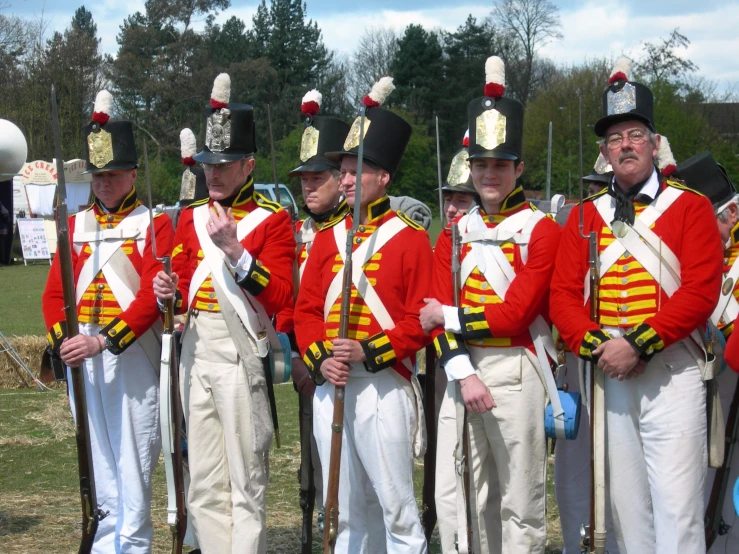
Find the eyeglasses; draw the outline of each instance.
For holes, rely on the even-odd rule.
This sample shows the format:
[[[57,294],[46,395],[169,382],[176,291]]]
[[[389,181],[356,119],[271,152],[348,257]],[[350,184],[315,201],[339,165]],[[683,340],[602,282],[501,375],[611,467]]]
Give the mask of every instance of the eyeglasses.
[[[219,164],[200,163],[203,170],[207,172],[212,172],[215,168],[219,171],[227,171],[236,166],[241,160],[237,160],[232,162]]]
[[[638,129],[630,130],[626,135],[617,134],[613,134],[606,139],[606,142],[608,149],[613,150],[620,148],[625,137],[633,145],[641,145],[645,143],[648,137],[646,131]]]

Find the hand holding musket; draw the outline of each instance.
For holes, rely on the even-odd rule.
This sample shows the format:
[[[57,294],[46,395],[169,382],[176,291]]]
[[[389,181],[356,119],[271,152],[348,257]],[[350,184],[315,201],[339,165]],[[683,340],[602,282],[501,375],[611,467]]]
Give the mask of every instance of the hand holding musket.
[[[179,392],[179,362],[174,331],[174,295],[164,300],[164,331],[162,337],[162,349],[160,373],[160,421],[162,433],[162,448],[165,461],[165,471],[168,493],[167,520],[172,536],[172,554],[181,554],[187,525],[187,514],[185,500],[183,456],[181,439],[183,415]],[[152,199],[147,148],[144,141],[144,156],[146,180],[149,204],[151,249],[154,259],[162,262],[164,275],[172,277],[171,256],[158,257],[156,247],[156,233],[152,208],[153,204]]]
[[[78,554],[86,554],[91,552],[99,520],[105,516],[98,507],[97,502],[89,431],[85,384],[85,380],[81,367],[70,367],[74,402],[75,420],[75,430],[79,475],[79,482],[82,511],[82,536]],[[51,85],[52,122],[57,174],[57,199],[56,208],[57,240],[57,256],[61,271],[62,289],[65,306],[64,311],[69,339],[79,334],[75,290],[74,271],[72,261],[66,200],[66,186],[64,174],[64,163],[62,155],[58,111],[54,86]]]

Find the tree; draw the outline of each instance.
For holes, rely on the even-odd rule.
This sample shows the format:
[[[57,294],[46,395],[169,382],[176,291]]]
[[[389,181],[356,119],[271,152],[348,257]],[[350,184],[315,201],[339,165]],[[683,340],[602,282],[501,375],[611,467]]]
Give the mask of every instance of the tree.
[[[493,11],[494,18],[503,29],[511,33],[516,39],[523,51],[523,60],[520,83],[516,88],[518,99],[525,104],[531,99],[533,93],[536,89],[536,81],[535,62],[538,51],[551,40],[555,40],[562,37],[560,30],[560,20],[557,7],[548,0],[496,0]]]
[[[679,32],[679,28],[675,28],[667,38],[662,38],[658,44],[645,42],[641,45],[645,56],[636,64],[636,71],[646,76],[649,82],[668,81],[683,79],[685,74],[695,72],[698,68],[694,63],[679,56],[675,50],[682,48],[687,48],[690,44],[690,40]]]
[[[368,27],[361,38],[351,58],[351,68],[349,79],[350,96],[352,103],[358,105],[362,97],[369,92],[373,84],[382,77],[390,74],[390,68],[398,50],[399,44],[399,37],[393,29],[388,27]]]
[[[403,110],[414,114],[423,122],[430,125],[433,113],[439,109],[439,104],[442,97],[441,87],[444,80],[443,72],[442,51],[437,35],[424,29],[419,25],[412,24],[407,27],[403,36],[400,40],[396,54],[391,66],[396,90],[390,99],[391,104],[398,106]]]

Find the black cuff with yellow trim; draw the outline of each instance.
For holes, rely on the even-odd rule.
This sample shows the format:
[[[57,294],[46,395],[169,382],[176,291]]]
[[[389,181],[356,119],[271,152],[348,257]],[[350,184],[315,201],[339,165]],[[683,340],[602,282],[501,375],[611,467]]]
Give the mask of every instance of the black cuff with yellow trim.
[[[53,327],[47,332],[46,338],[49,345],[50,352],[54,357],[59,357],[59,348],[64,339],[68,336],[67,329],[67,325],[65,319],[51,326]]]
[[[384,332],[382,332],[360,342],[366,358],[365,365],[368,372],[375,373],[393,366],[397,363],[397,358],[389,338]]]
[[[182,294],[179,289],[175,291],[174,304],[174,313],[177,315],[181,314],[182,310],[183,302],[183,298]],[[160,315],[164,313],[166,308],[166,304],[164,301],[157,299],[157,305]]]
[[[434,340],[434,344],[437,356],[442,366],[446,364],[450,359],[461,354],[469,354],[462,336],[449,332],[444,333],[439,335]]]
[[[266,288],[269,283],[270,277],[270,272],[259,260],[253,259],[252,263],[246,275],[243,279],[237,281],[238,285],[249,293],[256,297],[259,294]]]
[[[580,346],[579,353],[579,357],[589,361],[593,360],[593,352],[599,345],[612,338],[598,328],[597,330],[588,331],[585,336]]]
[[[304,354],[303,359],[310,373],[311,378],[316,385],[321,385],[326,381],[320,370],[320,367],[324,360],[332,357],[332,351],[329,350],[324,342],[314,342]]]
[[[485,317],[485,306],[471,307],[459,308],[458,315],[461,328],[461,335],[464,340],[483,339],[492,337],[488,322]]]
[[[645,323],[642,323],[629,332],[624,337],[635,350],[639,353],[641,358],[648,361],[657,353],[663,350],[665,346],[663,341],[652,327]]]
[[[106,326],[99,333],[105,337],[108,350],[115,355],[118,355],[125,351],[136,339],[135,335],[128,325],[122,319],[116,318]]]

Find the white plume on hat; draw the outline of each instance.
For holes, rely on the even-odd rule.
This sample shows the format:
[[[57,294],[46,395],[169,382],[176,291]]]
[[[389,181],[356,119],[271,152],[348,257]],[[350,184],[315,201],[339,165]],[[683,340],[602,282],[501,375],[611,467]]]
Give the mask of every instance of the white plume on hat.
[[[392,77],[384,76],[372,86],[371,90],[365,98],[365,105],[374,107],[382,105],[395,88]],[[366,102],[369,97],[370,103]]]
[[[613,171],[612,167],[605,158],[601,152],[599,155],[594,165],[594,171],[597,173],[602,175]]]
[[[632,68],[632,64],[630,59],[626,57],[620,57],[616,62],[609,78],[609,84],[611,84],[617,80],[622,79],[628,82],[631,72]]]
[[[111,115],[113,98],[110,92],[106,90],[102,90],[96,94],[93,112],[98,113],[105,114],[109,116]]]
[[[215,101],[222,104],[228,105],[230,100],[231,86],[231,81],[230,76],[226,73],[221,73],[215,78],[211,96],[211,102]]]
[[[667,137],[661,135],[661,139],[657,157],[657,166],[664,176],[670,176],[676,169],[676,161],[674,157]]]
[[[485,71],[486,83],[492,83],[505,86],[505,66],[503,60],[497,56],[492,56],[487,59],[485,65]]]
[[[183,128],[180,133],[181,153],[182,159],[191,158],[197,153],[196,142],[196,138],[192,130],[188,128]]]
[[[316,89],[312,89],[305,94],[302,100],[303,104],[310,102],[315,102],[320,107],[322,104],[322,94]]]

